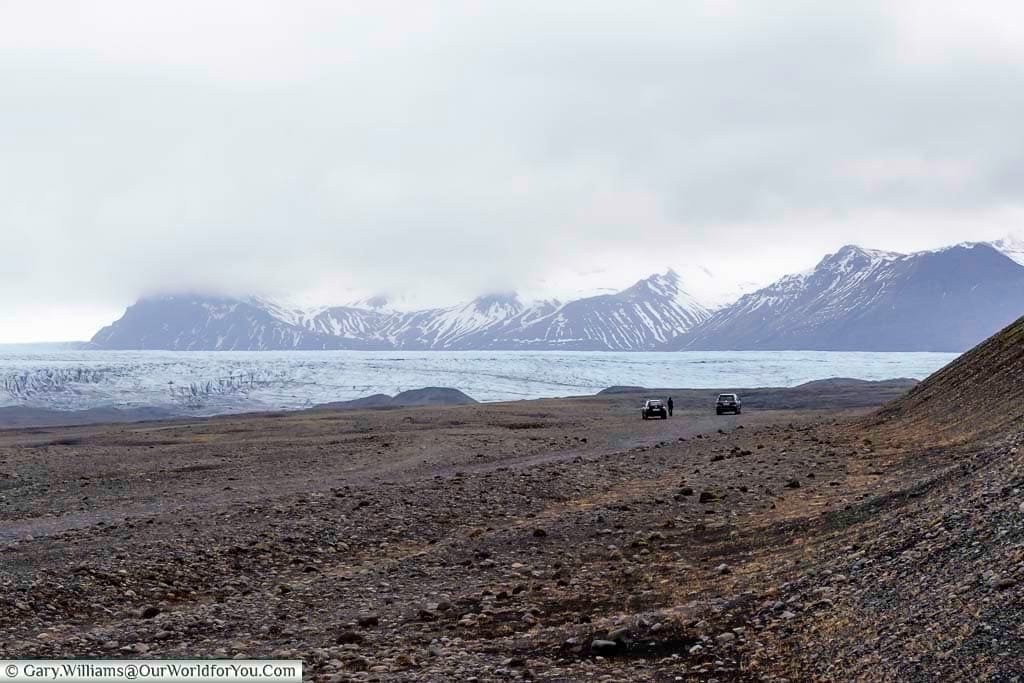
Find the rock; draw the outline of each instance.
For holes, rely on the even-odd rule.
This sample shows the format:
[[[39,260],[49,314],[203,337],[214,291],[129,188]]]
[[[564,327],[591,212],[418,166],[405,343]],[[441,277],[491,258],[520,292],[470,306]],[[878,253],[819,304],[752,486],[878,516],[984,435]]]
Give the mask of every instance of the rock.
[[[786,482],[784,486],[785,488],[794,489],[800,488],[800,484],[798,480],[794,479],[791,479]]]
[[[717,496],[711,490],[705,490],[700,493],[699,502],[702,503],[711,502],[717,499]]]
[[[715,641],[720,645],[727,645],[733,643],[736,639],[736,634],[729,632],[724,632],[719,635],[715,637]]]
[[[150,619],[155,617],[160,613],[160,609],[154,606],[146,606],[141,612],[141,618],[146,619]]]
[[[629,630],[627,627],[621,627],[609,631],[606,639],[617,642],[625,642],[628,640]]]
[[[358,617],[357,622],[359,626],[364,628],[373,627],[379,625],[379,617],[375,614],[365,614]]]
[[[994,579],[991,583],[992,587],[997,590],[1005,590],[1014,587],[1017,583],[1014,579],[1007,577],[999,577]]]
[[[724,563],[719,565],[715,568],[715,572],[720,575],[725,575],[733,573],[731,569],[727,564]]]
[[[697,655],[701,653],[704,649],[702,645],[698,644],[690,648],[688,652],[691,655]]]
[[[618,647],[618,643],[612,640],[594,639],[591,644],[591,649],[595,652],[600,653],[604,653],[612,651]]]
[[[690,496],[694,495],[694,488],[687,486],[685,486],[679,489],[679,494],[683,496]]]
[[[414,656],[406,653],[401,653],[396,659],[396,663],[404,667],[417,667],[418,663]]]
[[[339,644],[356,644],[365,641],[364,636],[354,631],[345,630],[341,632],[335,641]]]
[[[542,538],[547,536],[547,532],[542,528],[535,528],[533,531],[533,536],[537,538]]]

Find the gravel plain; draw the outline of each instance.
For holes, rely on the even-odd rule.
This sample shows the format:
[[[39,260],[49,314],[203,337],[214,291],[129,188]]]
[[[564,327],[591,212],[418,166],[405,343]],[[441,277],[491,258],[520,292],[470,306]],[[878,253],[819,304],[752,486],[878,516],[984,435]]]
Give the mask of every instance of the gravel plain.
[[[1024,459],[1020,434],[936,447],[921,430],[906,434],[870,419],[871,407],[760,408],[721,418],[689,405],[669,420],[640,421],[638,395],[625,393],[589,398],[373,411],[318,411],[181,421],[1,431],[0,439],[0,657],[300,657],[313,680],[862,680],[1013,679],[1024,667],[1020,608],[1024,597]]]

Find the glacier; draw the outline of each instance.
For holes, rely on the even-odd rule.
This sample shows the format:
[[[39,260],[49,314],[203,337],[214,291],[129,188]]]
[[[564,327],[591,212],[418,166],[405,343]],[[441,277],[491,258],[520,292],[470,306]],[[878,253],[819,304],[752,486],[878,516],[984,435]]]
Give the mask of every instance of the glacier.
[[[160,407],[185,415],[208,415],[264,410],[292,410],[379,393],[391,394],[427,386],[456,387],[479,401],[502,401],[591,394],[613,385],[704,388],[784,387],[833,376],[873,380],[900,377],[923,378],[957,357],[954,353],[888,353],[808,351],[610,352],[508,351],[286,351],[244,352],[107,351],[79,349],[37,349],[0,346],[0,406],[22,406],[61,410],[78,410],[102,407]]]

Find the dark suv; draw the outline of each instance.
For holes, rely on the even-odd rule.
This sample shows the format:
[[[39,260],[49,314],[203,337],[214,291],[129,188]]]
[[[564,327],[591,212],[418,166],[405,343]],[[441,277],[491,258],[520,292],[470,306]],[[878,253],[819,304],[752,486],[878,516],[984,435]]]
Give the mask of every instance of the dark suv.
[[[716,414],[721,415],[727,412],[731,412],[738,415],[742,413],[742,403],[737,394],[720,394],[717,399],[716,404]]]
[[[655,417],[659,417],[666,420],[668,416],[667,408],[661,400],[654,399],[645,401],[645,402],[642,408],[642,418],[645,420]]]

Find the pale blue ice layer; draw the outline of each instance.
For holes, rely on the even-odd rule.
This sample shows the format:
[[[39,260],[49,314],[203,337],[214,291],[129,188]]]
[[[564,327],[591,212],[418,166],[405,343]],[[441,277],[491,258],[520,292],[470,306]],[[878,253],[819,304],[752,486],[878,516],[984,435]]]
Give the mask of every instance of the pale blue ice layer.
[[[190,352],[37,350],[0,347],[0,406],[17,405],[68,410],[106,406],[175,408],[195,415],[270,409],[294,409],[378,393],[394,394],[404,390],[430,386],[455,387],[482,402],[591,394],[613,385],[735,389],[766,386],[792,386],[811,380],[833,377],[876,379],[907,377],[921,379],[953,360],[957,353],[772,352],[611,353],[607,352],[369,352],[347,351],[301,352]]]

